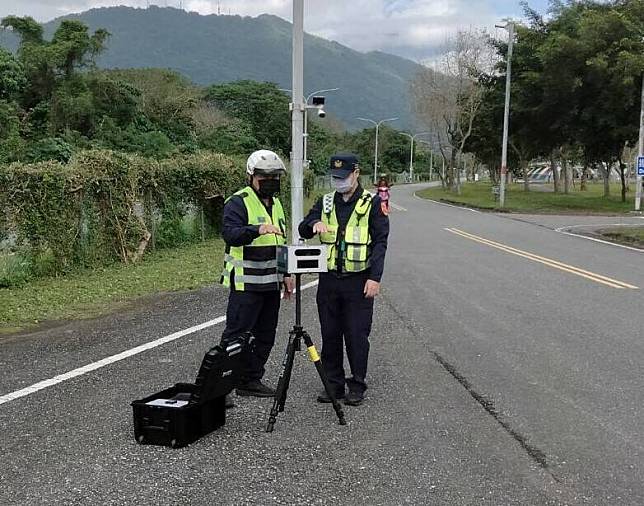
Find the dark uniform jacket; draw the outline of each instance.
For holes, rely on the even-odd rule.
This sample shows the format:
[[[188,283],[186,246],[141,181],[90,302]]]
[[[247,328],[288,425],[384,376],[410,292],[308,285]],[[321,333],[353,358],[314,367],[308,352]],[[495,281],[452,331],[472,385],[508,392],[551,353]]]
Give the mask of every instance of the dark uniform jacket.
[[[367,278],[380,283],[383,272],[389,232],[389,218],[382,212],[380,196],[373,196],[369,219],[369,232],[371,237],[370,254],[370,267],[367,274]],[[344,230],[359,198],[360,198],[364,190],[359,185],[355,192],[347,202],[343,201],[342,194],[336,193],[334,203],[339,229]],[[323,206],[321,197],[315,204],[299,226],[298,230],[301,237],[305,239],[311,239],[314,235],[313,226],[322,220],[322,214]],[[344,277],[364,273],[344,273],[332,272],[339,277]],[[339,258],[338,266],[342,264]]]

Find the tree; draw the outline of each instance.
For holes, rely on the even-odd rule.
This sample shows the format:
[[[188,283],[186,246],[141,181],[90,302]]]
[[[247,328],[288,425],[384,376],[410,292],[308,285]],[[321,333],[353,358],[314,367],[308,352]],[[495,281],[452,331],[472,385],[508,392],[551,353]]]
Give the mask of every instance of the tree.
[[[290,153],[290,126],[289,97],[273,83],[260,83],[252,81],[239,81],[233,83],[214,85],[208,88],[205,94],[206,100],[229,116],[243,121],[250,125],[253,137],[259,142],[259,147],[275,150],[285,154]]]
[[[18,100],[21,92],[27,84],[27,79],[22,64],[9,52],[0,47],[0,100]]]
[[[89,35],[87,26],[82,22],[75,20],[63,20],[57,29],[50,44],[54,49],[57,67],[63,71],[66,78],[70,79],[76,69],[94,65],[96,56],[102,52],[105,48],[105,43],[110,35],[108,31],[100,29]]]
[[[455,170],[457,157],[463,152],[468,139],[472,133],[475,121],[483,100],[484,88],[479,81],[480,77],[491,70],[492,56],[485,32],[460,31],[448,41],[445,54],[440,61],[436,70],[426,68],[420,71],[412,82],[411,88],[416,114],[423,125],[436,134],[442,155],[450,160],[447,176],[447,185],[455,191],[460,192],[460,178]]]
[[[109,33],[101,28],[90,35],[86,25],[77,20],[64,20],[56,30],[51,41],[46,41],[43,37],[43,28],[31,17],[8,16],[2,19],[0,26],[14,31],[20,38],[18,54],[28,79],[28,85],[23,95],[23,106],[28,109],[51,97],[61,77],[68,80],[73,78],[75,71],[93,65],[95,58],[104,49]]]

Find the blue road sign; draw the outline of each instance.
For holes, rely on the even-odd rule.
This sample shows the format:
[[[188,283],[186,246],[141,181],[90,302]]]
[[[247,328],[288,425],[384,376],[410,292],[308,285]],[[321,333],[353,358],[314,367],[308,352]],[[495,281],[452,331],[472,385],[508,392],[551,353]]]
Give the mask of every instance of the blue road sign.
[[[640,176],[644,176],[644,156],[639,156],[637,160],[637,175]]]

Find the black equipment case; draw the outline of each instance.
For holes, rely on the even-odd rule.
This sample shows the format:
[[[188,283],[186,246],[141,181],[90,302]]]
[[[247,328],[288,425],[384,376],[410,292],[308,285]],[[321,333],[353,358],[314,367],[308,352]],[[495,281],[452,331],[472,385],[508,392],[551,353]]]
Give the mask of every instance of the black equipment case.
[[[209,350],[205,355],[198,374],[195,383],[178,383],[172,387],[131,403],[133,409],[135,437],[138,443],[173,447],[178,448],[191,443],[225,424],[225,396],[238,385],[241,365],[241,356],[245,351],[250,338],[249,333],[226,342],[225,347],[218,345]]]

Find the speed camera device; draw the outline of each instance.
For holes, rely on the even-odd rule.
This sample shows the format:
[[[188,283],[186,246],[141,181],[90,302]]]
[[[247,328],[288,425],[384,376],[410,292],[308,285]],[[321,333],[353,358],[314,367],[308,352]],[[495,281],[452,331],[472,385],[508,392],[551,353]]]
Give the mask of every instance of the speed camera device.
[[[309,358],[314,365],[336,414],[340,425],[347,425],[343,409],[335,395],[335,389],[331,385],[321,362],[321,358],[310,335],[304,328],[302,324],[302,274],[311,273],[321,273],[327,271],[327,245],[299,245],[278,246],[277,253],[278,271],[283,274],[292,274],[295,278],[295,324],[289,334],[289,339],[282,363],[282,370],[280,374],[266,428],[266,432],[273,432],[278,414],[284,411],[289,387],[291,380],[296,352],[302,349],[302,342],[306,347]]]
[[[287,245],[285,246],[279,246],[277,252],[277,257],[278,271],[283,274],[298,274],[327,272],[327,245]]]

